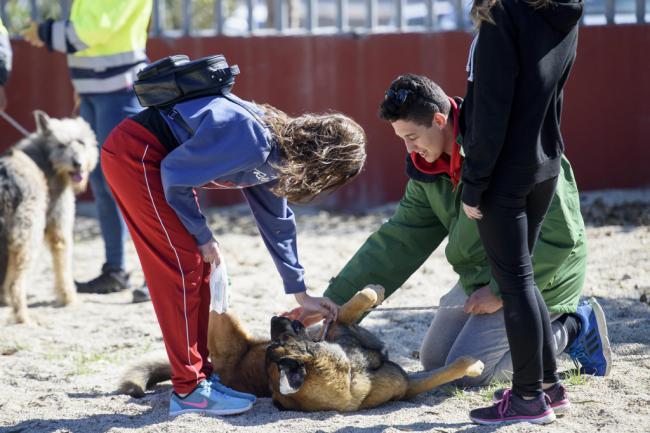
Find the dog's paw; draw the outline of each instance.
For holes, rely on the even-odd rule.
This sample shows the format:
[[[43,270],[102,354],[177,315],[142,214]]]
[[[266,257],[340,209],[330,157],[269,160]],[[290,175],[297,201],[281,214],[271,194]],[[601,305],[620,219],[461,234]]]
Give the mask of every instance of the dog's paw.
[[[367,285],[364,289],[369,289],[375,292],[376,296],[376,299],[374,303],[375,305],[379,305],[380,304],[384,301],[385,297],[385,288],[382,286],[378,284],[369,284],[371,285]]]
[[[483,362],[479,360],[475,360],[473,364],[470,365],[467,369],[466,377],[467,376],[472,377],[476,377],[480,376],[483,372],[485,367]]]
[[[483,373],[484,367],[484,363],[470,356],[465,356],[457,359],[454,363],[457,364],[463,368],[465,372],[465,376],[471,377],[475,377],[479,376]]]
[[[78,303],[78,299],[75,286],[70,287],[57,289],[57,301],[56,306],[59,307],[77,304]]]
[[[36,324],[33,321],[27,313],[17,313],[14,319],[13,323],[15,324],[22,325],[30,327]]]

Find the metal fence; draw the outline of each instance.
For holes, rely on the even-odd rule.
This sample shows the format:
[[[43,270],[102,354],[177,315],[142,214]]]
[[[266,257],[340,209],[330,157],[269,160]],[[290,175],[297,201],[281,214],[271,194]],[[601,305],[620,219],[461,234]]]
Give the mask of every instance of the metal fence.
[[[472,27],[468,12],[472,0],[153,0],[152,35],[169,37],[184,36],[294,34],[353,33],[373,33],[464,30]],[[585,0],[584,25],[644,23],[650,22],[650,0]],[[69,15],[72,0],[0,0],[0,16],[12,33],[16,34],[32,20],[65,17]]]

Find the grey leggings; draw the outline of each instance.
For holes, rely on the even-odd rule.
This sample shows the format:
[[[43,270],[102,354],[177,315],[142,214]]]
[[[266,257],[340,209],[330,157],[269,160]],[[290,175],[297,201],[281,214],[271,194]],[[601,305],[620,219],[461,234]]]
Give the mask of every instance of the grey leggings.
[[[468,297],[459,283],[440,299],[440,305],[425,336],[420,349],[420,359],[423,366],[427,370],[441,367],[450,363],[459,357],[468,355],[480,360],[486,365],[482,375],[472,378],[467,377],[455,382],[461,386],[476,386],[488,384],[491,380],[506,381],[511,380],[513,367],[506,333],[503,309],[491,314],[470,315],[463,312],[463,306]],[[558,320],[561,314],[551,314],[551,323],[556,357],[566,348],[568,341],[568,333]]]

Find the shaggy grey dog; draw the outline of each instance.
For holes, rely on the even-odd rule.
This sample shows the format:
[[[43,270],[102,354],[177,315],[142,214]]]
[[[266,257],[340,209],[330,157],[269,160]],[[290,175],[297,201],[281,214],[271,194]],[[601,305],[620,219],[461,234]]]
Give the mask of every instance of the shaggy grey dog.
[[[28,284],[30,264],[41,254],[43,239],[46,240],[52,255],[57,299],[60,304],[67,305],[74,301],[76,295],[71,266],[75,209],[75,194],[86,190],[89,173],[97,165],[98,151],[95,135],[88,124],[81,118],[50,119],[43,111],[35,111],[37,130],[19,142],[0,157],[0,284],[0,301],[12,307],[16,323],[29,323],[25,289]]]

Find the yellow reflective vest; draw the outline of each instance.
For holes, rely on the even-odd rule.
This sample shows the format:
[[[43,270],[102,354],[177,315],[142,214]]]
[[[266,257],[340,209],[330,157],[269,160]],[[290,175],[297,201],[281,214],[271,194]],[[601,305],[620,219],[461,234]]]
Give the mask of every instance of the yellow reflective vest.
[[[39,25],[39,35],[51,50],[68,53],[68,62],[74,87],[79,94],[104,93],[120,90],[132,86],[136,74],[145,64],[147,59],[145,51],[147,36],[147,30],[152,11],[153,0],[74,0],[69,20],[47,21]]]

